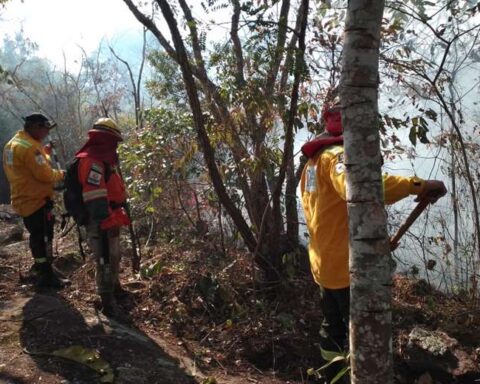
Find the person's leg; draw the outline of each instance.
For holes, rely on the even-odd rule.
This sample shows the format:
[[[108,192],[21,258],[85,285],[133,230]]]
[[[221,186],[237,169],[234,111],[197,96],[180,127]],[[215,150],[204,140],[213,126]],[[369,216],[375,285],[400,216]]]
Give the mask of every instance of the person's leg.
[[[45,211],[43,207],[28,216],[23,218],[24,224],[26,228],[30,235],[29,240],[29,246],[32,256],[34,260],[34,269],[36,270],[40,269],[40,265],[44,264],[49,262],[47,255],[46,245],[44,235],[44,217]]]
[[[52,212],[53,208],[53,202],[49,200],[44,207],[44,239],[46,250],[46,255],[48,260],[51,265],[53,261],[53,242],[54,232],[55,218]]]
[[[119,280],[119,272],[121,256],[120,249],[120,229],[116,227],[108,230],[109,248],[110,261],[112,280],[113,286],[115,287],[120,285]]]
[[[320,306],[324,316],[320,331],[321,339],[321,348],[326,351],[339,352],[345,352],[348,348],[348,333],[349,311],[349,288],[340,289],[334,290],[328,289],[321,287],[321,297]],[[328,383],[336,376],[345,365],[342,361],[331,365],[325,369],[323,373]]]
[[[346,343],[348,332],[349,310],[349,288],[334,290],[323,288],[321,288],[321,294],[320,307],[324,317],[320,332],[322,338],[322,342],[326,349],[333,351],[343,350],[347,344]]]
[[[109,315],[115,305],[115,301],[113,295],[113,284],[111,267],[109,239],[106,231],[101,230],[99,222],[90,221],[87,226],[87,234],[89,246],[95,258],[96,264],[95,278],[96,282],[96,290],[101,299],[104,313]]]
[[[58,289],[63,288],[64,284],[54,273],[51,266],[53,255],[51,251],[51,246],[53,237],[54,221],[53,217],[50,213],[50,207],[44,206],[31,215],[24,218],[24,224],[30,234],[29,245],[34,261],[34,265],[33,270],[36,275],[36,284],[38,288],[53,288]]]
[[[335,299],[340,317],[341,317],[343,326],[342,329],[342,336],[338,340],[343,351],[349,349],[349,324],[350,302],[350,289],[348,286],[347,288],[335,290],[332,290],[332,293]]]
[[[112,278],[113,290],[115,298],[119,299],[123,299],[128,295],[128,291],[124,290],[121,285],[119,278],[121,257],[120,244],[120,228],[116,227],[118,228],[113,228],[108,231],[109,240],[110,258],[110,262]]]

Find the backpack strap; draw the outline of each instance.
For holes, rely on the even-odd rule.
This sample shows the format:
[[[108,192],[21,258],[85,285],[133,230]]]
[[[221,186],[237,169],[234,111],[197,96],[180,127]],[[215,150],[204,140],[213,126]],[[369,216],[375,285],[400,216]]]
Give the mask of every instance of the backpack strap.
[[[112,168],[107,162],[103,162],[104,166],[105,175],[104,173],[105,182],[108,182],[109,179],[112,174],[113,173]]]

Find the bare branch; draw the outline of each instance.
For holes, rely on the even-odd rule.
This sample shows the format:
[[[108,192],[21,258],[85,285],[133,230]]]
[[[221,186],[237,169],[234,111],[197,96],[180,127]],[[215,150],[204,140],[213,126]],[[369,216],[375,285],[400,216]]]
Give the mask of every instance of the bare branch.
[[[302,2],[298,10],[295,28],[290,40],[287,50],[287,54],[281,74],[280,85],[280,93],[283,93],[285,90],[288,78],[289,69],[290,69],[293,63],[294,53],[301,27],[304,10],[303,9],[304,3]]]
[[[291,94],[290,109],[287,123],[285,129],[284,153],[279,170],[279,174],[273,194],[272,205],[273,205],[274,225],[278,227],[283,225],[281,214],[280,200],[281,192],[288,166],[292,164],[293,150],[293,131],[294,123],[297,113],[297,108],[299,93],[299,88],[305,68],[304,56],[305,52],[305,39],[307,24],[309,0],[302,0],[302,10],[301,25],[298,44],[299,44],[298,50],[296,51],[294,80]],[[275,231],[274,233],[280,233]]]
[[[239,20],[241,9],[240,4],[238,0],[232,0],[234,11],[232,17],[230,34],[233,44],[236,60],[236,73],[237,81],[239,85],[244,85],[245,81],[243,70],[244,70],[244,60],[243,56],[242,47],[238,34],[238,30]]]
[[[170,30],[180,66],[194,119],[193,118],[198,138],[210,176],[216,192],[220,200],[232,218],[240,232],[247,246],[251,250],[255,250],[256,242],[250,229],[239,210],[229,196],[224,185],[219,171],[215,161],[215,151],[211,143],[205,128],[204,118],[191,68],[182,38],[178,29],[176,21],[167,0],[157,0]]]
[[[271,68],[267,76],[265,87],[267,97],[269,98],[273,94],[274,88],[271,84],[274,84],[277,76],[282,58],[284,53],[284,49],[287,35],[288,19],[288,15],[290,7],[290,0],[283,0],[280,13],[278,30],[277,45],[275,51],[274,57]]]
[[[170,57],[171,57],[177,61],[176,54],[174,48],[170,45],[168,41],[163,35],[152,20],[140,11],[131,0],[123,0],[134,15],[144,26],[148,28],[157,39]]]

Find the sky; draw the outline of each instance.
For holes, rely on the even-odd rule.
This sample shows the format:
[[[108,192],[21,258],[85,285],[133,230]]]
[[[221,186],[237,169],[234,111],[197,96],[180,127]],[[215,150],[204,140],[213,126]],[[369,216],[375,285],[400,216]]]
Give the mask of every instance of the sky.
[[[130,39],[134,36],[139,36],[141,32],[141,25],[135,18],[122,0],[22,0],[10,0],[4,9],[0,9],[0,40],[6,35],[14,36],[18,32],[23,30],[24,35],[39,45],[38,55],[47,58],[54,63],[61,65],[63,61],[63,52],[70,63],[81,56],[80,45],[88,52],[96,49],[103,38],[115,45],[120,42]]]

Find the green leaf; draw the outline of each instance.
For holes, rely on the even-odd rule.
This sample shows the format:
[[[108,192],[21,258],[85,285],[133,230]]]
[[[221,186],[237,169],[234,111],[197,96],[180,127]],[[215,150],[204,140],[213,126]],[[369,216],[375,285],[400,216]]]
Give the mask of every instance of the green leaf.
[[[217,380],[213,377],[208,377],[202,381],[202,384],[217,384]]]
[[[151,278],[161,272],[163,268],[163,264],[160,260],[148,266],[144,266],[140,269],[140,273],[141,277],[146,278]]]
[[[336,376],[331,380],[330,384],[334,384],[344,376],[350,369],[350,367],[348,366],[343,368],[342,368]]]
[[[426,144],[430,143],[429,139],[427,137],[428,128],[421,126],[423,127],[419,127],[417,131],[417,135],[421,143]]]
[[[303,128],[304,125],[302,121],[297,117],[294,120],[294,124],[297,129],[299,129]]]
[[[99,352],[96,350],[88,348],[79,345],[75,345],[67,348],[59,349],[53,352],[52,355],[74,361],[84,365],[96,371],[101,376],[100,381],[102,383],[114,383],[114,375],[113,370],[107,361],[103,360],[100,356]]]
[[[342,362],[340,361],[346,362],[346,358],[343,356],[338,356],[334,358],[327,363],[323,365],[323,366],[318,369],[320,370],[324,370],[328,367],[332,365],[337,362]]]
[[[429,109],[425,111],[425,113],[427,116],[427,117],[436,122],[437,120],[437,114],[434,110],[430,109]]]
[[[417,138],[416,128],[415,126],[410,129],[409,138],[411,142],[414,146],[416,146]]]
[[[339,357],[341,357],[341,359],[345,359],[345,358],[342,352],[334,351],[330,351],[320,348],[322,358],[327,361],[330,362]]]
[[[163,188],[159,186],[158,186],[154,188],[153,187],[152,193],[154,197],[158,197],[163,192]]]

